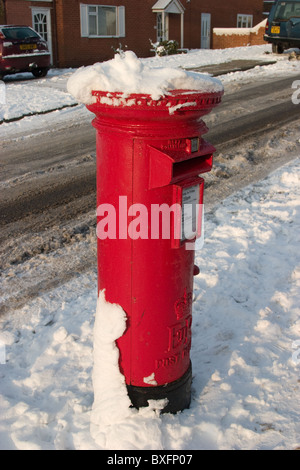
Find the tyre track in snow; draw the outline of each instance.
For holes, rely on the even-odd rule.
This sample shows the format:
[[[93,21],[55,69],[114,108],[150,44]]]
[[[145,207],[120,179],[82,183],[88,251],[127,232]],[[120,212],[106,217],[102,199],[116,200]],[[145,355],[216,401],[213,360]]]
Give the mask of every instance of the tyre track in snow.
[[[95,132],[90,121],[48,132],[20,141],[2,143],[3,157],[1,155],[0,246],[3,298],[0,314],[21,306],[30,299],[92,267],[96,268],[96,251],[95,220],[96,198]],[[239,91],[225,93],[222,105],[204,118],[210,130],[206,137],[216,148],[213,171],[206,175],[206,210],[213,210],[214,204],[238,189],[266,176],[272,171],[294,157],[300,148],[296,135],[300,127],[299,113],[300,107],[292,104],[292,83],[300,76],[287,79],[241,87]]]

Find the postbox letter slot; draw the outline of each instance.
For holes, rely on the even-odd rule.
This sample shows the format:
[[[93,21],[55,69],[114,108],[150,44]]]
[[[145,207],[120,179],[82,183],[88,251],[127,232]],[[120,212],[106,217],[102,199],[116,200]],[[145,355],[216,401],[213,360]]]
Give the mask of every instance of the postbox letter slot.
[[[212,161],[213,155],[209,154],[211,155],[202,156],[179,162],[175,162],[173,165],[172,183],[176,182],[182,179],[186,179],[190,177],[210,171],[212,167]]]
[[[212,167],[213,156],[212,152],[213,148],[204,142],[202,150],[200,154],[193,156],[184,152],[163,152],[155,148],[150,147],[150,155],[149,188],[151,189],[166,186],[187,178],[194,177],[200,174],[210,171]],[[204,154],[203,150],[207,150]]]

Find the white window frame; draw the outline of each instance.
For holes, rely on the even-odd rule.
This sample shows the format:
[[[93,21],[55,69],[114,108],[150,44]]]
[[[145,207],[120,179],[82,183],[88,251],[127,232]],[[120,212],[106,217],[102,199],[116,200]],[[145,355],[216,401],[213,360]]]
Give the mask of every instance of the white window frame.
[[[81,33],[81,37],[96,38],[102,38],[125,37],[125,6],[120,6],[118,7],[113,5],[89,4],[80,4],[80,11]],[[108,7],[115,8],[116,14],[116,34],[112,35],[98,35],[90,34],[89,29],[89,15],[91,14],[89,11],[89,7],[96,7],[97,11],[95,14],[98,23],[98,7]]]
[[[237,17],[237,28],[252,28],[253,26],[253,15],[245,14],[238,14]]]

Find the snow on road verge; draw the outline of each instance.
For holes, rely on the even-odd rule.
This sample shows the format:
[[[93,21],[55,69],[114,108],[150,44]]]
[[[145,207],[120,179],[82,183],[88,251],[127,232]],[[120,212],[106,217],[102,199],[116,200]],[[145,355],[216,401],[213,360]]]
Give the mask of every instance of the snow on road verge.
[[[225,200],[206,216],[206,243],[195,259],[202,272],[195,278],[192,345],[193,383],[191,408],[177,415],[157,415],[154,402],[148,409],[129,412],[126,397],[119,402],[119,414],[112,413],[110,419],[91,435],[90,426],[94,397],[92,380],[94,315],[97,299],[95,273],[84,273],[59,288],[45,293],[11,315],[0,319],[1,332],[0,337],[1,351],[5,353],[5,363],[0,364],[0,449],[177,449],[294,449],[300,447],[300,405],[299,401],[300,379],[300,320],[299,316],[300,294],[299,244],[300,222],[300,157],[275,172],[266,179],[237,192]],[[113,348],[114,333],[106,347]],[[108,402],[114,396],[109,390],[108,380]],[[73,256],[78,256],[74,247]]]
[[[63,91],[51,88],[34,86],[30,85],[25,86],[20,84],[15,84],[6,87],[6,103],[4,106],[0,106],[0,123],[13,121],[18,119],[37,114],[47,113],[51,111],[77,105],[76,100],[69,94]]]

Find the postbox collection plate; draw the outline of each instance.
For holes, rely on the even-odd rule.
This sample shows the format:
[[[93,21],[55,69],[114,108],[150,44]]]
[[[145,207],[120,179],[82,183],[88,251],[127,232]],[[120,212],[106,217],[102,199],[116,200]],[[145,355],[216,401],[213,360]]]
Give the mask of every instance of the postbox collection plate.
[[[183,188],[182,193],[182,220],[181,241],[188,240],[195,237],[197,235],[198,223],[198,216],[199,212],[197,209],[200,202],[200,194],[199,190],[200,186],[199,184],[188,187]]]

